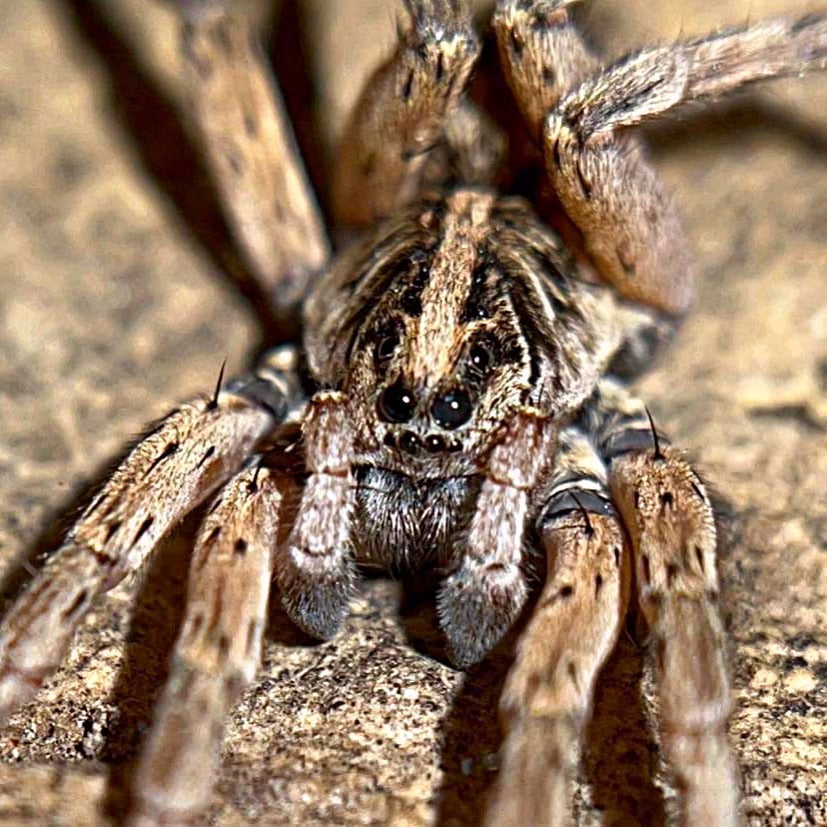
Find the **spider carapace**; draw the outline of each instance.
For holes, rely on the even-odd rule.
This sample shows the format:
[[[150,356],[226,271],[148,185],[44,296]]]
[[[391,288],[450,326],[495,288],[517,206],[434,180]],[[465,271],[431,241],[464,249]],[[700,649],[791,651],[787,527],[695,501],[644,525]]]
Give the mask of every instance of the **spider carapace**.
[[[636,599],[652,640],[661,742],[681,793],[683,819],[691,825],[734,824],[738,818],[737,771],[725,730],[732,705],[717,593],[715,521],[703,481],[656,430],[643,405],[625,390],[623,376],[643,368],[691,303],[691,256],[674,209],[628,127],[657,118],[685,102],[722,95],[755,80],[826,68],[827,15],[773,20],[638,52],[605,68],[586,47],[568,16],[572,0],[497,0],[491,22],[501,70],[525,123],[524,133],[592,263],[588,274],[526,200],[494,191],[503,135],[465,91],[481,47],[469,13],[458,0],[407,0],[397,48],[369,80],[343,137],[331,187],[331,210],[338,224],[357,230],[357,239],[332,256],[274,84],[246,20],[221,0],[179,0],[192,113],[237,241],[273,316],[302,323],[303,343],[272,349],[254,372],[176,409],[136,446],[112,475],[0,626],[0,713],[9,714],[57,668],[94,597],[140,567],[169,527],[211,496],[193,552],[187,604],[166,687],[139,761],[129,817],[134,824],[190,822],[208,807],[224,718],[257,669],[272,579],[292,620],[319,639],[335,634],[346,616],[361,564],[437,568],[443,577],[436,600],[449,657],[460,667],[480,661],[503,636],[529,599],[531,562],[544,557],[546,577],[521,637],[500,703],[507,737],[487,816],[488,824],[558,824],[568,820],[577,746],[589,717],[596,678],[617,640],[630,600]]]

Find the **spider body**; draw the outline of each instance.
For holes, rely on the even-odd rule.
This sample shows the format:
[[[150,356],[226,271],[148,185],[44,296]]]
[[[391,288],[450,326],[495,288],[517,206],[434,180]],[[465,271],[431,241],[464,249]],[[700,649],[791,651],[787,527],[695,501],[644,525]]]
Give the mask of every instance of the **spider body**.
[[[610,334],[611,293],[600,287],[582,285],[562,244],[519,199],[498,200],[490,191],[462,189],[428,201],[383,227],[333,267],[308,304],[306,341],[312,373],[319,385],[343,391],[352,402],[355,474],[358,482],[356,506],[364,517],[354,522],[368,530],[355,532],[354,543],[371,549],[366,558],[391,565],[431,557],[450,567],[457,534],[467,525],[486,458],[501,436],[501,428],[523,406],[532,406],[560,422],[576,410],[618,343]],[[601,351],[595,359],[589,351],[588,326],[602,321]],[[405,529],[392,527],[395,514],[404,514]]]
[[[654,47],[603,69],[568,20],[567,1],[499,0],[493,19],[501,66],[556,195],[577,228],[601,278],[588,278],[529,203],[493,190],[498,153],[490,125],[464,91],[481,47],[468,13],[453,0],[412,0],[396,51],[370,81],[347,130],[331,195],[338,220],[360,229],[360,240],[332,256],[278,99],[246,25],[217,1],[183,3],[182,53],[189,71],[193,111],[233,228],[275,316],[294,321],[302,304],[304,350],[289,345],[267,353],[255,371],[175,410],[132,451],[85,510],[63,544],[0,626],[0,707],[5,712],[24,701],[58,665],[93,598],[139,568],[168,529],[202,501],[212,498],[195,542],[186,610],[165,693],[140,759],[130,819],[138,825],[195,819],[208,803],[223,721],[240,689],[256,675],[271,579],[290,618],[317,638],[332,637],[346,618],[360,563],[440,569],[439,616],[449,658],[462,667],[481,660],[509,629],[529,598],[526,568],[544,555],[547,574],[502,694],[503,764],[488,815],[490,824],[565,822],[576,749],[589,716],[596,677],[616,642],[633,592],[653,642],[662,745],[677,779],[687,824],[735,823],[738,803],[736,772],[726,733],[731,703],[718,596],[715,523],[704,484],[624,387],[620,374],[644,364],[690,303],[692,261],[675,212],[628,127],[688,101],[723,94],[747,82],[826,66],[827,17],[771,21],[665,47]]]
[[[552,446],[558,428],[579,410],[621,342],[614,297],[606,287],[583,284],[562,244],[521,199],[502,199],[489,189],[460,187],[393,217],[334,264],[307,301],[306,346],[310,370],[319,385],[340,393],[348,412],[355,491],[343,520],[355,509],[349,540],[356,560],[393,568],[401,564],[435,563],[446,573],[462,569],[464,539],[471,527],[491,455],[526,410],[543,426],[537,438]],[[486,584],[482,575],[466,575],[468,587],[497,592],[495,617],[445,621],[460,636],[470,634],[474,641],[456,642],[452,655],[466,665],[482,657],[520,611],[526,591],[519,554],[506,561],[489,560],[486,571],[497,571],[498,584]],[[341,619],[332,617],[334,596],[300,594],[294,566],[298,548],[277,567],[290,575],[281,582],[293,620],[313,634],[329,637]],[[516,488],[507,505],[515,508],[516,524],[507,527],[519,547],[541,504],[554,457],[547,451]],[[339,573],[339,601],[345,601],[353,572]],[[506,514],[491,521],[509,525]]]

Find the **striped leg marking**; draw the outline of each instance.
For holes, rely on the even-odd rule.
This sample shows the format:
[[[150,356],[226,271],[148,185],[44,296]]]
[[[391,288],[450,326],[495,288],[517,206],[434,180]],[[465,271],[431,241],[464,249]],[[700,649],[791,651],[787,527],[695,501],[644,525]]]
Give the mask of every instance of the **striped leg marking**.
[[[369,80],[355,108],[341,144],[334,177],[333,196],[335,211],[341,221],[354,224],[368,224],[412,202],[418,197],[430,152],[445,136],[447,120],[459,107],[466,82],[479,54],[480,44],[468,13],[452,0],[407,0],[410,22],[393,55]]]
[[[578,746],[590,714],[597,675],[615,645],[628,602],[630,568],[625,554],[622,529],[609,500],[605,470],[587,438],[573,427],[561,432],[557,466],[550,493],[537,525],[548,560],[548,577],[530,621],[519,642],[515,660],[504,687],[500,708],[506,732],[501,768],[487,816],[486,825],[560,825],[570,821],[571,782],[576,766]]]
[[[209,804],[220,751],[223,723],[240,691],[251,682],[259,665],[274,551],[278,541],[281,494],[278,477],[271,471],[252,464],[234,477],[219,494],[200,530],[192,562],[184,623],[174,651],[170,676],[140,758],[133,795],[133,810],[128,821],[132,826],[193,822]]]
[[[96,595],[116,585],[127,574],[139,568],[164,534],[235,472],[252,453],[257,445],[299,402],[299,393],[294,375],[295,353],[291,348],[281,348],[268,354],[258,375],[232,383],[226,391],[217,390],[214,396],[187,402],[170,414],[129,453],[69,532],[66,539],[0,624],[0,720],[28,699],[61,662],[76,630]]]

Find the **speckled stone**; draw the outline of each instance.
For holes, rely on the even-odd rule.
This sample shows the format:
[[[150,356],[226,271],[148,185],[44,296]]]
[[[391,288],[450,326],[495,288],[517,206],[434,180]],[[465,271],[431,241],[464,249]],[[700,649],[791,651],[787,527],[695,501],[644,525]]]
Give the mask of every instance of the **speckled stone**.
[[[236,371],[250,358],[259,339],[258,317],[232,283],[239,270],[195,153],[176,114],[179,97],[170,14],[141,0],[44,2],[0,3],[0,426],[0,557],[6,597],[16,592],[43,554],[54,548],[83,493],[127,441],[180,398],[211,387],[223,358]],[[697,306],[668,355],[639,385],[660,426],[689,451],[719,494],[723,530],[721,564],[737,701],[731,732],[743,769],[745,819],[753,825],[827,824],[827,614],[827,434],[827,86],[821,77],[779,83],[710,113],[696,107],[650,132],[654,157],[684,210],[700,263]],[[508,663],[507,646],[464,676],[443,664],[429,591],[374,578],[366,584],[343,634],[327,644],[310,644],[275,608],[260,675],[230,719],[211,815],[215,824],[474,824],[497,766],[496,700]],[[0,820],[5,824],[109,824],[123,812],[133,750],[149,722],[181,613],[191,520],[162,546],[143,577],[124,584],[95,604],[62,669],[0,732]],[[674,803],[650,733],[648,684],[641,650],[625,638],[602,678],[576,800],[582,824],[662,824]],[[308,60],[319,72],[320,123],[336,131],[367,67],[392,38],[394,16],[385,0],[306,0],[304,26]],[[603,1],[590,3],[583,16],[593,39],[613,54],[637,44],[812,5],[798,0]]]

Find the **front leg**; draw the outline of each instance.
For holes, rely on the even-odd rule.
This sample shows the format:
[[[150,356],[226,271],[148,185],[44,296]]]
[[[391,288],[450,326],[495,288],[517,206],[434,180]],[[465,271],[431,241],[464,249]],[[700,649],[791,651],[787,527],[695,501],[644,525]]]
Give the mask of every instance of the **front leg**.
[[[726,634],[718,606],[715,518],[704,484],[686,461],[654,429],[642,403],[611,380],[602,381],[586,420],[609,467],[609,481],[613,498],[629,536],[633,554],[637,600],[649,628],[659,700],[657,709],[661,742],[681,795],[683,825],[733,825],[738,823],[739,778],[737,765],[727,736],[727,724],[733,706],[726,654]]]
[[[130,451],[66,535],[65,540],[0,623],[0,720],[26,701],[59,666],[78,627],[96,596],[116,586],[125,576],[139,570],[163,536],[235,472],[253,451],[303,401],[296,374],[295,349],[286,346],[268,353],[254,374],[232,382],[224,391],[218,386],[212,397],[195,399],[176,408]]]
[[[467,667],[482,659],[510,627],[522,608],[527,595],[525,576],[521,568],[526,520],[530,495],[537,485],[553,454],[556,430],[549,418],[537,410],[525,408],[510,423],[506,437],[492,452],[466,540],[466,547],[460,565],[444,582],[437,600],[440,622],[448,640],[447,645],[449,657],[458,667]]]
[[[149,734],[140,755],[127,824],[131,827],[198,822],[208,806],[219,759],[225,719],[242,691],[253,679],[260,660],[272,570],[272,548],[277,542],[283,510],[283,494],[290,492],[290,481],[273,470],[261,466],[259,458],[232,479],[215,500],[200,529],[190,567],[189,584],[183,623],[170,665],[170,673]]]
[[[629,594],[630,567],[624,543],[622,526],[611,504],[605,467],[585,433],[571,426],[561,432],[550,489],[537,519],[537,535],[548,562],[546,582],[517,646],[515,660],[509,672],[500,701],[500,713],[506,735],[501,751],[501,768],[486,814],[485,827],[510,827],[518,825],[562,825],[571,823],[571,783],[576,771],[583,732],[590,716],[597,677],[614,646],[626,611]]]
[[[634,551],[638,601],[651,633],[659,698],[659,727],[663,748],[682,796],[682,822],[687,825],[734,825],[738,823],[739,780],[737,767],[727,736],[727,724],[733,706],[726,656],[726,635],[718,607],[718,586],[716,570],[716,533],[712,509],[702,481],[673,448],[656,446],[654,451],[631,451],[612,459],[610,475],[613,495],[629,532]]]
[[[353,442],[347,397],[336,391],[321,391],[314,396],[303,424],[303,437],[308,477],[289,539],[277,552],[276,577],[285,611],[300,628],[317,638],[328,639],[336,633],[344,620],[356,577],[355,567],[350,555],[350,528],[354,503],[354,485],[351,471]]]

